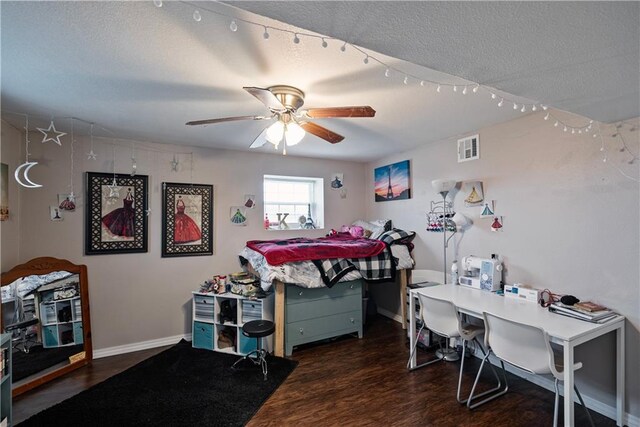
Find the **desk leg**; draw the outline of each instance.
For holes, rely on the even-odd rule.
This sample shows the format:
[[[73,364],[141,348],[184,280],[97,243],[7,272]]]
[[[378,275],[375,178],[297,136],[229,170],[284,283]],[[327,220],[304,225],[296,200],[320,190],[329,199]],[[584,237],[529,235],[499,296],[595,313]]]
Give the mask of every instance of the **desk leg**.
[[[574,377],[574,371],[573,367],[574,363],[574,348],[572,342],[564,342],[564,349],[563,357],[564,363],[564,427],[574,427],[574,406],[573,399]]]
[[[284,317],[285,303],[285,294],[284,283],[275,280],[275,345],[274,352],[275,356],[282,357],[284,356],[284,337],[285,321]]]
[[[410,357],[410,361],[409,368],[414,369],[417,364],[417,357],[416,352],[412,352],[417,338],[416,335],[416,328],[415,307],[415,297],[412,292],[409,296],[409,312],[411,315],[409,318],[409,333],[410,341],[409,345]]]
[[[400,293],[401,311],[402,321],[401,323],[404,330],[408,329],[407,328],[406,320],[407,316],[406,308],[407,300],[407,296],[406,292],[407,288],[407,284],[409,283],[411,276],[411,270],[407,269],[402,269],[404,270],[400,270]]]
[[[625,325],[623,320],[620,327],[616,331],[616,420],[618,426],[623,426],[624,409],[625,399],[625,333]]]

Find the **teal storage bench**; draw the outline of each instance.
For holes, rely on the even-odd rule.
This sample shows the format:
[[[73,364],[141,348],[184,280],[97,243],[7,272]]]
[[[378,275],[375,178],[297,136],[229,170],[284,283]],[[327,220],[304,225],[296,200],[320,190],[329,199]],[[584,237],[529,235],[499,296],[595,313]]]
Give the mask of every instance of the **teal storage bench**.
[[[362,280],[336,283],[332,288],[303,288],[290,284],[286,284],[285,297],[285,326],[284,331],[285,355],[291,355],[294,346],[356,332],[359,338],[363,336],[362,313]]]

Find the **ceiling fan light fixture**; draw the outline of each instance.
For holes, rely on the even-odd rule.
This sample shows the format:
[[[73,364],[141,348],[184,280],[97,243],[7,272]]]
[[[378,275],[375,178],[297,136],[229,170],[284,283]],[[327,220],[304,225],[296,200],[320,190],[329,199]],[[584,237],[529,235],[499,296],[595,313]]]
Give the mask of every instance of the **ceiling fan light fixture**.
[[[266,137],[267,141],[277,146],[283,138],[285,127],[284,123],[282,121],[278,120],[271,125],[267,130],[265,137]]]
[[[284,133],[286,145],[291,146],[298,144],[302,140],[306,134],[305,130],[301,126],[294,122],[286,124]]]

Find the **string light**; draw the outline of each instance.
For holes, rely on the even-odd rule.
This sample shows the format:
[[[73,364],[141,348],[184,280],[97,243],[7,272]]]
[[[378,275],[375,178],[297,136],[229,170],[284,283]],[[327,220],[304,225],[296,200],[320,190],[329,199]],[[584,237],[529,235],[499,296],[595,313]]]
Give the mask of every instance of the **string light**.
[[[193,17],[194,21],[199,22],[201,21],[202,17],[199,11],[197,10],[195,10],[193,14]]]
[[[550,115],[548,112],[544,117],[544,120],[547,121],[549,119]]]
[[[534,103],[534,105],[532,105],[532,110],[533,112],[537,111],[537,107]],[[548,120],[548,116],[546,116],[545,120]]]
[[[408,84],[408,78],[409,77],[405,76],[403,82],[405,85]]]
[[[513,105],[513,109],[516,110],[518,109],[518,106],[515,102]]]
[[[458,91],[458,84],[453,84],[445,83],[424,79],[419,76],[404,72],[397,68],[389,65],[384,61],[366,52],[361,48],[346,41],[313,33],[309,33],[270,26],[271,30],[290,34],[294,36],[294,43],[299,44],[301,37],[314,38],[322,40],[322,47],[327,49],[328,45],[327,40],[335,40],[341,42],[340,51],[345,52],[348,45],[364,55],[363,63],[366,64],[373,60],[385,68],[384,77],[389,77],[391,72],[395,72],[409,78],[419,81],[422,87],[425,81],[437,86],[436,92],[440,93],[442,85],[452,87],[454,92]],[[268,28],[264,24],[233,16],[226,13],[202,7],[200,9],[231,20],[229,28],[234,32],[238,30],[237,21],[250,25],[264,28],[263,38],[268,40],[269,36]],[[514,103],[514,109],[519,109],[525,113],[529,107],[534,112],[540,108],[545,111],[548,109],[548,105],[538,103],[520,104],[514,100],[507,97],[502,96],[497,106],[501,107],[505,101]],[[463,85],[462,93],[466,94],[468,90],[468,86],[472,86],[473,93],[477,93],[480,89],[484,89],[491,94],[491,99],[497,99],[498,97],[493,88],[480,85],[479,83],[471,82]],[[585,126],[572,127],[580,132],[589,129]],[[162,7],[162,1],[158,0],[152,2],[158,7]],[[180,2],[189,5],[191,3],[184,1]]]
[[[270,35],[266,26],[264,28],[263,38],[266,40],[268,40],[270,36]]]

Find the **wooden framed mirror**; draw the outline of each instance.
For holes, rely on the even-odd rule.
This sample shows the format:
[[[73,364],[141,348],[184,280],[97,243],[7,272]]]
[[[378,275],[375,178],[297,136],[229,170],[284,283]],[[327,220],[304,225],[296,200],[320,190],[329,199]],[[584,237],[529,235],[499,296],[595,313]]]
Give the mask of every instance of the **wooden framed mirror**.
[[[2,331],[12,335],[13,358],[12,382],[12,395],[16,396],[89,363],[92,359],[92,349],[87,270],[86,265],[76,265],[67,260],[50,257],[39,257],[17,266],[2,274],[0,279],[2,312],[1,321]]]

